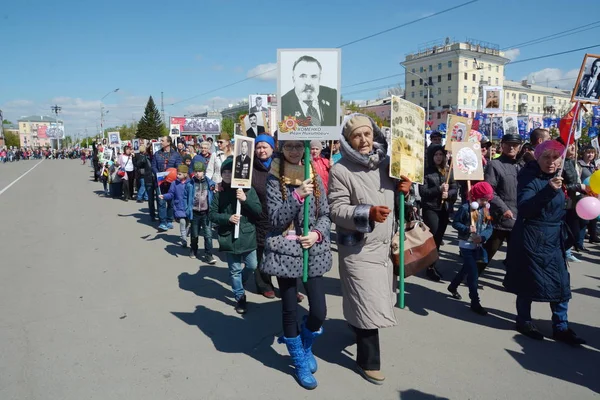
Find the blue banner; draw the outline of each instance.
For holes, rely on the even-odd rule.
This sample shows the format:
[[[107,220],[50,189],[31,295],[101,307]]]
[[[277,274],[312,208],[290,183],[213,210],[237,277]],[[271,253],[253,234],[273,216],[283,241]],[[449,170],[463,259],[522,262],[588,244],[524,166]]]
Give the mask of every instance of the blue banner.
[[[598,135],[598,127],[593,126],[595,127],[590,127],[588,130],[588,137],[591,139],[596,138]]]
[[[527,133],[528,117],[517,117],[518,127],[519,133],[523,138]]]
[[[446,132],[447,126],[446,128],[446,123],[440,123],[438,127],[438,131],[442,132]]]

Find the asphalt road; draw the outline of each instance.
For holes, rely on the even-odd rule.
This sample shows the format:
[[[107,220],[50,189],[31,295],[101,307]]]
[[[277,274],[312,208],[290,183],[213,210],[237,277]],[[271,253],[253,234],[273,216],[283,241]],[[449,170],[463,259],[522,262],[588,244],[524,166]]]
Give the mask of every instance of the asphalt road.
[[[319,362],[318,389],[306,392],[294,381],[285,348],[273,339],[281,333],[280,302],[249,293],[249,313],[242,318],[234,312],[226,265],[221,254],[215,267],[190,259],[178,243],[178,227],[166,233],[158,233],[147,217],[145,205],[101,197],[101,184],[90,181],[90,168],[77,160],[45,160],[0,195],[0,400],[163,399],[403,399],[585,399],[598,397],[600,390],[600,246],[591,246],[584,263],[571,265],[573,296],[569,312],[571,327],[590,344],[577,350],[551,340],[535,342],[514,332],[515,297],[502,290],[501,253],[482,280],[481,300],[491,313],[486,318],[473,314],[466,301],[451,300],[445,292],[448,281],[459,267],[456,234],[449,229],[442,252],[443,283],[433,283],[417,276],[407,279],[406,309],[396,311],[400,325],[381,331],[382,364],[387,383],[379,387],[366,382],[353,371],[355,346],[342,314],[337,262],[326,278],[328,313],[324,335],[316,341],[314,350]],[[40,161],[0,164],[0,191]],[[543,333],[551,334],[549,305],[535,303],[532,313]],[[467,298],[466,286],[458,289]]]

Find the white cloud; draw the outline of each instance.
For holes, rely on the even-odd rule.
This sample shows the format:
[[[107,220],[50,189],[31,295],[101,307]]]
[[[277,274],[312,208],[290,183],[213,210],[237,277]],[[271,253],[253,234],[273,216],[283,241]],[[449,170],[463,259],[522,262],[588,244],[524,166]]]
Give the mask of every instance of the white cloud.
[[[220,71],[224,70],[224,66],[220,64],[216,64],[212,66],[212,70],[216,71]]]
[[[34,104],[32,101],[28,100],[13,100],[5,103],[4,106],[6,108],[11,108],[26,107],[30,106]]]
[[[266,81],[272,81],[277,80],[277,63],[267,63],[265,64],[261,64],[249,70],[246,77]]]
[[[521,79],[527,79],[529,83],[534,83],[538,85],[546,86],[554,88],[555,87],[568,90],[573,88],[579,72],[578,68],[566,71],[556,68],[546,68],[529,74]]]
[[[504,51],[504,56],[512,61],[515,61],[520,54],[520,50],[517,48],[513,49],[511,49]]]

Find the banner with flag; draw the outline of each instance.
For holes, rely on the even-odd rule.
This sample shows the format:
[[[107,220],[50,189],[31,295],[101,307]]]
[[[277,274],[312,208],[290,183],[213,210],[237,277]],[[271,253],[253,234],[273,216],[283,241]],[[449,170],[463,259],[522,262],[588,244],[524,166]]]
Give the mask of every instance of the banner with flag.
[[[578,119],[578,115],[580,110],[580,104],[581,103],[577,102],[565,117],[560,120],[559,125],[560,136],[562,140],[566,145],[571,145],[575,140],[575,135],[573,131],[573,122]]]

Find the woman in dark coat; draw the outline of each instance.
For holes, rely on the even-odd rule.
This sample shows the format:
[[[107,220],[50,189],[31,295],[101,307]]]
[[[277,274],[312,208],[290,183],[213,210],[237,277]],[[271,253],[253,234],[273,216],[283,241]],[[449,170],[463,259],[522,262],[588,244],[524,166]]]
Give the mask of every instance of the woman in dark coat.
[[[536,161],[529,162],[521,171],[518,178],[518,215],[508,247],[504,285],[507,290],[517,295],[516,305],[517,311],[516,330],[533,339],[540,340],[544,338],[531,321],[531,302],[549,302],[552,311],[553,339],[573,345],[585,344],[584,340],[578,337],[568,326],[567,312],[569,299],[571,298],[570,278],[565,257],[566,226],[564,222],[565,210],[565,195],[562,187],[564,179],[558,175],[565,147],[552,139],[537,146],[535,152]]]
[[[425,223],[429,228],[434,237],[436,245],[439,250],[445,232],[449,221],[449,212],[451,205],[456,201],[458,190],[457,186],[451,175],[447,184],[446,179],[448,172],[447,165],[446,152],[442,145],[429,145],[427,152],[427,167],[424,178],[424,184],[419,186],[419,191],[421,198],[423,219]],[[440,281],[441,277],[434,264],[427,269],[427,277],[434,281]]]

